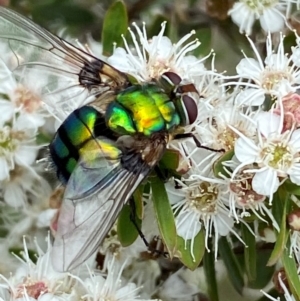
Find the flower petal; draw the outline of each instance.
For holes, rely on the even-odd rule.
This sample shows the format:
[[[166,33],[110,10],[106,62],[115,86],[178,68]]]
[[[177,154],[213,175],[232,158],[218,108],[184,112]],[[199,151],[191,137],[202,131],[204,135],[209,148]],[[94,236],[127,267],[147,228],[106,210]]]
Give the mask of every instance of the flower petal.
[[[263,170],[259,170],[254,176],[252,180],[252,186],[253,190],[262,195],[270,196],[277,191],[277,190],[279,186],[279,182],[276,171],[270,168],[266,168]]]

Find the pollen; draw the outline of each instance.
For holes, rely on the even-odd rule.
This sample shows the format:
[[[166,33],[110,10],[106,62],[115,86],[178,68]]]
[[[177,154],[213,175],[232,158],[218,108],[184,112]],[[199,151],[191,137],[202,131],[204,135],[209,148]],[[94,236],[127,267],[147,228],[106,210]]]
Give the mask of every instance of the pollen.
[[[290,82],[292,82],[292,79],[290,74],[282,71],[268,70],[270,68],[268,68],[263,72],[262,76],[261,83],[262,88],[266,90],[267,91],[271,92],[275,90],[281,82],[285,81]]]
[[[292,165],[294,156],[292,155],[290,147],[280,142],[277,143],[271,142],[262,149],[261,156],[268,166],[283,171],[287,170]]]
[[[228,150],[232,150],[234,147],[235,141],[237,140],[238,136],[231,128],[227,127],[224,130],[220,131],[220,133],[217,138],[219,142],[223,149]]]
[[[25,133],[22,131],[12,131],[10,127],[8,126],[4,126],[0,131],[0,157],[2,154],[2,156],[8,153],[14,152],[21,141],[25,139],[26,137]]]
[[[241,171],[237,174],[236,174],[235,178],[229,185],[231,192],[233,192],[235,196],[235,200],[240,206],[245,207],[246,207],[252,204],[255,205],[255,203],[263,201],[265,198],[265,196],[259,194],[254,191],[252,187],[252,182],[253,174],[246,173],[242,171]]]
[[[201,211],[202,214],[212,214],[216,212],[216,203],[218,196],[218,188],[214,185],[212,183],[206,182],[201,182],[197,187],[193,187],[193,188],[194,189],[189,192],[189,196],[190,206],[197,210],[197,211]]]
[[[14,91],[14,96],[13,101],[17,107],[21,107],[22,109],[28,113],[32,113],[36,111],[40,108],[41,104],[41,98],[40,96],[24,86],[19,84]]]
[[[251,9],[257,13],[261,15],[263,14],[265,8],[272,7],[278,3],[278,0],[243,0],[244,3]]]
[[[42,295],[48,292],[48,289],[45,283],[41,281],[33,282],[35,281],[30,280],[30,278],[27,278],[25,282],[19,286],[16,293],[18,293],[17,294],[16,298],[20,298],[24,297],[25,293],[30,297],[37,299]]]

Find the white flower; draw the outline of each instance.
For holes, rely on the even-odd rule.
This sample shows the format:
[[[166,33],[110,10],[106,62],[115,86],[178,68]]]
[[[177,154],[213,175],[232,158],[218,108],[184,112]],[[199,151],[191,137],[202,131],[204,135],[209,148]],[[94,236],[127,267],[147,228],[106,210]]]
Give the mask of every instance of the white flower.
[[[205,230],[205,241],[206,249],[209,250],[208,243],[208,239],[214,232],[215,248],[215,257],[217,257],[218,247],[218,240],[219,236],[226,236],[231,232],[238,237],[238,235],[233,231],[234,222],[233,218],[229,216],[229,210],[224,204],[222,200],[222,195],[227,193],[227,189],[217,181],[210,178],[206,178],[198,174],[194,174],[187,180],[181,181],[177,181],[181,188],[176,188],[169,182],[166,187],[172,207],[174,211],[177,234],[183,238],[186,242],[194,239],[203,226]],[[192,249],[190,254],[194,256]],[[190,246],[194,246],[192,242]]]
[[[19,265],[19,263],[17,259],[10,253],[9,248],[10,247],[9,243],[7,239],[1,238],[0,241],[0,255],[1,253],[0,262],[0,274],[6,277],[15,272],[15,271]]]
[[[283,29],[286,22],[286,18],[284,14],[287,8],[287,2],[290,1],[282,0],[240,0],[234,3],[233,7],[228,12],[232,19],[234,23],[238,25],[241,33],[251,34],[253,25],[255,20],[259,20],[262,28],[267,32],[277,32]]]
[[[130,279],[130,281],[135,282],[138,287],[142,287],[140,294],[141,298],[148,298],[151,296],[156,295],[157,288],[157,284],[160,279],[161,273],[162,275],[161,267],[158,260],[149,259],[144,257],[143,260],[135,260],[124,270],[123,274],[126,279]]]
[[[30,259],[26,243],[24,238],[24,251],[23,255],[24,259],[20,259],[21,265],[11,277],[7,279],[0,275],[3,283],[0,285],[3,291],[9,295],[9,300],[27,301],[28,300],[32,301],[34,300],[45,301],[70,300],[70,292],[74,281],[67,274],[55,272],[52,267],[50,257],[49,255],[51,247],[50,243],[50,239],[48,236],[48,249],[45,254],[37,245],[38,258],[36,264]]]
[[[239,129],[239,131],[250,137],[254,136],[255,132],[255,127],[251,121],[249,121],[249,116],[257,114],[238,106],[234,103],[235,99],[233,95],[224,95],[220,97],[218,102],[215,102],[213,107],[203,114],[203,109],[199,111],[199,115],[203,115],[202,120],[200,116],[193,126],[195,135],[201,143],[201,145],[208,146],[213,149],[227,151],[234,148],[234,144],[238,136],[231,128],[232,127]]]
[[[118,239],[117,235],[116,222],[114,226],[107,235],[100,247],[99,253],[105,256],[102,266],[100,266],[104,271],[107,270],[109,262],[114,259],[115,264],[121,265],[124,264],[129,265],[137,259],[140,255],[140,253],[146,250],[146,246],[139,236],[135,242],[131,245],[127,247],[123,247]]]
[[[1,118],[4,122],[11,120],[16,113],[20,113],[22,119],[27,123],[27,127],[29,128],[31,123],[32,128],[38,128],[44,124],[44,118],[46,115],[42,108],[42,100],[40,92],[36,87],[36,82],[38,79],[40,87],[43,86],[43,77],[39,76],[38,78],[28,71],[24,77],[24,83],[17,82],[10,70],[6,66],[0,58],[0,102]]]
[[[149,81],[155,79],[159,79],[163,73],[170,71],[176,73],[183,79],[189,79],[194,76],[203,74],[206,70],[202,62],[207,58],[199,59],[191,55],[186,56],[187,53],[192,51],[200,45],[199,41],[195,40],[186,44],[186,41],[195,33],[192,32],[181,39],[174,46],[168,37],[163,36],[167,22],[163,22],[161,31],[158,35],[153,37],[149,40],[146,33],[145,23],[142,30],[134,23],[140,42],[139,44],[134,33],[129,28],[135,48],[131,51],[124,37],[124,41],[126,50],[122,48],[116,48],[113,55],[108,58],[108,62],[116,68],[121,71],[129,74],[136,78],[139,82]]]
[[[39,147],[35,143],[36,130],[32,128],[28,128],[28,122],[21,118],[22,117],[14,119],[11,125],[7,125],[2,121],[0,115],[0,181],[2,181],[9,178],[11,172],[15,167],[17,165],[30,169],[31,164],[32,165],[36,158]]]
[[[73,276],[76,279],[81,283],[83,290],[81,298],[85,300],[92,301],[107,300],[124,301],[128,301],[141,300],[138,295],[140,288],[131,282],[127,283],[121,278],[124,266],[119,265],[113,258],[108,265],[108,269],[106,277],[105,277],[99,273],[95,274],[90,271],[89,279],[88,277],[83,281],[77,277]]]
[[[40,177],[37,173],[33,168],[29,169],[25,167],[17,165],[14,169],[10,171],[8,178],[0,182],[0,189],[2,190],[3,200],[9,205],[13,207],[23,207],[28,203],[28,199],[32,205],[33,199],[38,199],[38,202],[41,203],[41,199],[50,194],[50,189],[51,189],[47,181]]]
[[[184,269],[180,269],[175,273],[170,275],[167,279],[159,289],[158,291],[158,295],[162,300],[167,301],[174,301],[178,300],[191,301],[195,300],[195,294],[196,296],[199,292],[199,288],[194,284],[188,282],[187,279],[184,279]]]
[[[290,257],[294,257],[292,256],[295,255],[295,257],[298,263],[300,262],[300,232],[298,231],[292,231],[291,236],[290,254]]]
[[[29,234],[35,237],[40,238],[44,241],[44,237],[48,228],[49,228],[51,221],[58,210],[49,208],[49,196],[51,192],[50,185],[43,179],[39,179],[39,181],[32,181],[30,189],[27,193],[27,197],[29,198],[29,202],[22,204],[22,208],[16,208],[15,212],[9,211],[5,207],[2,213],[8,216],[5,220],[5,225],[8,231],[7,239],[8,239],[11,245],[18,244],[23,235],[27,235]],[[41,242],[39,241],[39,242],[41,246]]]
[[[258,122],[258,128],[257,139],[253,140],[245,136],[241,133],[234,129],[240,136],[235,145],[235,154],[237,158],[241,163],[235,170],[234,175],[240,169],[247,165],[257,163],[257,168],[246,170],[246,172],[255,174],[252,181],[252,189],[261,195],[269,196],[271,203],[273,193],[276,192],[280,184],[279,177],[284,178],[289,177],[293,183],[300,185],[300,129],[282,132],[282,118],[278,115],[269,112],[259,113]]]
[[[252,212],[257,218],[266,223],[268,223],[268,219],[265,218],[266,214],[271,221],[274,228],[279,231],[279,227],[271,211],[265,203],[266,196],[258,194],[253,188],[252,185],[254,174],[246,171],[252,167],[246,166],[236,172],[233,177],[231,171],[236,169],[239,164],[235,156],[231,160],[222,162],[225,169],[227,173],[227,177],[221,174],[220,177],[222,177],[224,185],[227,185],[228,189],[228,194],[223,196],[222,200],[224,204],[228,206],[230,210],[230,216],[233,216],[237,222],[239,221],[243,222],[243,218],[251,216]],[[247,226],[247,223],[244,224]],[[248,229],[252,232],[252,230]]]
[[[291,92],[295,92],[300,84],[300,72],[296,58],[296,54],[300,51],[297,46],[294,50],[294,55],[288,57],[284,51],[284,38],[281,34],[277,51],[273,51],[271,35],[268,34],[266,42],[266,57],[264,62],[253,42],[249,37],[247,37],[257,59],[246,57],[242,59],[236,68],[238,77],[249,80],[249,82],[229,82],[225,85],[238,85],[248,88],[242,91],[237,101],[241,104],[247,105],[262,105],[265,99],[265,94],[277,97],[282,97]]]

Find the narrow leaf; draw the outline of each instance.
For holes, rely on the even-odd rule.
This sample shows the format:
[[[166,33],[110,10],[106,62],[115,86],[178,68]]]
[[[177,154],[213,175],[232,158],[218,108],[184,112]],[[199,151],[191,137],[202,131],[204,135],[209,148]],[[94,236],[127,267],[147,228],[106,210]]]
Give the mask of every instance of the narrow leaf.
[[[122,34],[125,35],[128,27],[128,19],[126,7],[123,1],[115,1],[109,8],[106,13],[103,24],[102,35],[103,54],[107,56],[111,55],[113,51],[114,43],[119,47],[122,43]]]
[[[198,29],[195,34],[195,37],[198,38],[201,43],[200,46],[196,48],[193,52],[193,53],[196,57],[201,56],[206,56],[211,51],[212,47],[212,29],[209,27],[206,28]]]
[[[242,293],[244,285],[244,281],[241,267],[240,266],[237,259],[234,254],[230,245],[226,237],[221,237],[219,240],[219,252],[224,263],[227,269],[229,278],[237,292],[242,295]]]
[[[169,254],[171,258],[172,258],[176,249],[177,238],[175,222],[174,217],[165,187],[163,182],[157,177],[150,178],[152,190],[153,198],[153,203],[157,221],[161,236],[167,248]]]
[[[284,187],[287,191],[288,192],[291,194],[295,195],[300,196],[300,186],[296,184],[292,183],[289,179],[285,181],[283,185],[284,185]]]
[[[249,281],[255,280],[256,278],[256,262],[257,258],[256,245],[256,241],[255,237],[243,223],[241,226],[242,234],[242,238],[246,245],[244,249],[244,258],[246,271]]]
[[[23,248],[16,247],[12,247],[10,248],[9,249],[9,253],[14,254],[25,261],[27,260],[25,253]],[[34,263],[36,263],[38,258],[37,253],[36,251],[29,249],[27,250],[30,260]]]
[[[223,166],[223,162],[226,161],[230,160],[233,156],[235,151],[231,150],[222,155],[218,160],[216,160],[213,166],[213,170],[214,174],[216,177],[220,177],[220,174],[226,177],[230,177],[230,176]]]
[[[157,36],[159,32],[160,32],[162,27],[162,23],[167,21],[166,26],[165,24],[166,28],[164,34],[166,36],[170,37],[169,33],[170,27],[171,27],[166,15],[158,14],[156,15],[155,15],[149,28],[147,28],[147,33],[149,37],[152,36]]]
[[[193,246],[191,240],[189,240],[185,243],[184,239],[182,237],[178,236],[177,237],[177,257],[179,253],[179,259],[185,266],[191,270],[195,270],[199,265],[204,255],[205,251],[205,234],[203,230],[201,230],[196,236],[193,240]]]
[[[249,288],[258,289],[262,289],[271,281],[274,274],[275,268],[275,266],[268,267],[266,265],[269,259],[272,250],[265,248],[257,249],[256,272],[256,278],[251,281],[248,282],[248,286]]]
[[[203,259],[203,263],[206,281],[206,282],[208,289],[209,300],[214,301],[218,301],[219,299],[218,294],[218,290],[216,276],[215,265],[215,261],[214,252],[205,252],[204,258]]]
[[[165,168],[175,170],[178,168],[179,162],[179,155],[178,151],[174,150],[168,149],[164,154],[161,160],[160,159],[160,164],[162,164]]]
[[[281,188],[279,188],[277,192],[274,194],[272,211],[274,215],[275,218],[279,221],[280,221],[280,231],[277,235],[277,237],[275,245],[268,262],[266,266],[271,266],[277,263],[283,252],[285,250],[288,237],[288,230],[286,226],[286,216],[288,203],[287,198],[287,193]]]
[[[300,283],[299,276],[297,272],[297,266],[295,261],[294,258],[289,256],[289,248],[288,248],[284,250],[284,251],[281,258],[283,266],[285,270],[285,274],[287,278],[289,285],[289,287],[296,300],[300,300]]]
[[[129,204],[125,204],[127,205],[124,205],[118,218],[117,225],[117,229],[118,237],[123,247],[124,246],[125,247],[130,245],[135,241],[138,236],[138,232],[135,226],[131,220],[129,215],[133,214],[131,206]],[[135,220],[140,229],[141,229],[141,220],[136,216],[135,215]]]
[[[144,215],[143,195],[144,190],[145,186],[146,185],[140,185],[135,192],[134,191],[133,197],[135,204],[136,215],[138,218],[142,220]]]

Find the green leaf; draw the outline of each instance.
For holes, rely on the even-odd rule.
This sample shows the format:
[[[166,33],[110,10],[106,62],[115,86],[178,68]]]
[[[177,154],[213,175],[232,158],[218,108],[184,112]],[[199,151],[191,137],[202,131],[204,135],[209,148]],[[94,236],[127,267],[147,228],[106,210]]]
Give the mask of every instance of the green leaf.
[[[185,266],[191,270],[195,270],[199,265],[204,255],[205,251],[205,234],[203,230],[201,230],[196,236],[193,240],[193,246],[192,251],[193,255],[192,257],[191,250],[191,240],[188,240],[186,244],[184,240],[181,236],[177,236],[177,251],[176,255],[179,259]]]
[[[194,50],[193,53],[196,57],[202,56],[206,56],[211,51],[212,47],[211,41],[212,35],[211,28],[203,28],[197,30],[195,36],[201,43],[201,45]]]
[[[95,18],[91,11],[81,6],[75,5],[73,1],[69,3],[61,1],[57,1],[54,6],[52,3],[46,3],[42,1],[38,1],[40,2],[32,8],[31,14],[34,21],[42,25],[48,23],[53,25],[53,20],[63,20],[66,25],[71,26],[86,26],[93,23]]]
[[[229,278],[237,292],[242,295],[242,291],[244,286],[244,281],[243,277],[242,270],[235,255],[232,250],[232,248],[229,243],[226,237],[221,237],[219,240],[219,252],[224,263],[227,269]]]
[[[160,164],[164,165],[162,166],[168,169],[175,170],[178,168],[179,162],[179,155],[178,151],[169,149],[167,149],[164,154],[161,160],[160,159]]]
[[[282,217],[286,218],[283,214],[284,208],[287,205],[288,201],[289,194],[287,192],[284,186],[280,186],[277,191],[273,196],[272,207],[272,213],[274,217],[278,224],[279,226],[282,222]],[[285,211],[285,215],[287,212],[288,211]]]
[[[208,289],[209,300],[213,301],[217,301],[219,300],[218,293],[218,289],[216,277],[215,265],[215,261],[214,252],[205,252],[205,254],[203,260],[204,271],[206,280],[206,282]]]
[[[287,192],[289,192],[291,194],[295,195],[300,196],[300,186],[293,183],[288,179],[289,180],[286,180],[283,184],[283,185]]]
[[[135,204],[135,211],[137,218],[139,218],[141,220],[143,219],[144,213],[143,197],[143,193],[144,191],[145,185],[140,185],[135,192],[134,191],[133,197]]]
[[[117,229],[118,237],[123,247],[124,246],[125,247],[130,245],[135,241],[139,234],[135,226],[131,220],[130,217],[132,210],[131,206],[129,204],[125,204],[122,209],[117,222]],[[135,218],[136,222],[140,229],[141,229],[141,220],[136,216]]]
[[[161,236],[167,248],[169,254],[172,259],[173,256],[176,249],[177,239],[176,229],[174,217],[165,187],[163,182],[157,177],[150,177],[152,192],[153,196],[152,198],[157,221]]]
[[[225,153],[219,158],[215,162],[213,166],[213,170],[214,174],[216,177],[220,177],[220,173],[221,174],[228,178],[230,177],[230,174],[228,174],[224,167],[222,163],[225,161],[231,160],[234,154],[234,150],[231,150]]]
[[[269,283],[272,278],[273,274],[274,274],[275,266],[270,267],[266,266],[267,263],[269,258],[272,251],[271,249],[263,249],[263,248],[257,250],[256,263],[255,262],[256,268],[256,278],[248,282],[248,287],[255,289],[262,289]]]
[[[107,56],[111,55],[113,52],[114,42],[118,46],[122,45],[123,41],[122,40],[122,34],[125,35],[128,27],[128,19],[126,7],[123,1],[115,1],[109,8],[106,13],[103,24],[102,35],[103,54]]]
[[[23,248],[15,247],[11,247],[10,249],[9,247],[9,252],[16,255],[20,258],[24,260],[26,260],[25,253],[24,255],[24,250]],[[27,249],[28,255],[29,257],[32,262],[35,263],[37,262],[37,253],[34,251],[29,249],[28,251]]]
[[[300,300],[300,283],[299,276],[297,272],[297,266],[295,261],[294,258],[289,256],[289,248],[286,248],[283,253],[281,258],[283,266],[285,270],[285,274],[287,278],[289,285],[289,287],[296,300]]]
[[[249,230],[246,225],[242,224],[241,223],[242,237],[242,238],[246,245],[244,249],[244,254],[245,268],[249,281],[252,281],[256,279],[256,262],[257,258],[256,245],[256,240],[255,235],[252,234]],[[250,224],[248,226],[251,228]]]
[[[286,226],[286,217],[288,205],[288,195],[285,190],[281,186],[275,194],[274,193],[272,211],[274,216],[277,220],[279,222],[280,228],[280,232],[278,233],[275,245],[268,262],[266,266],[271,266],[277,263],[283,252],[285,250],[288,237],[288,230]]]
[[[52,139],[53,139],[49,134],[41,132],[37,132],[39,133],[36,136],[36,142],[38,145],[49,144]]]
[[[150,25],[148,29],[147,27],[147,33],[148,37],[157,36],[158,34],[161,30],[162,26],[161,26],[163,22],[167,21],[164,35],[170,37],[169,33],[170,29],[170,23],[165,15],[163,15],[157,14],[152,21],[151,27]]]

